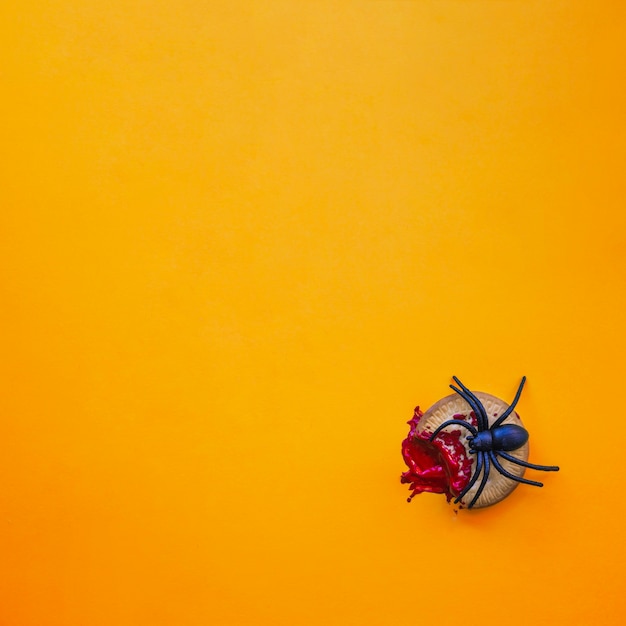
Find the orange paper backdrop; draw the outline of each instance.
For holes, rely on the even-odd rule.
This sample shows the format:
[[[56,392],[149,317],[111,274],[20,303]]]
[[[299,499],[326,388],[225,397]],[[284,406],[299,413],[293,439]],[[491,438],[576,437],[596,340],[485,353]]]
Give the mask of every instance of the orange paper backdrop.
[[[624,611],[624,461],[621,406],[626,377],[624,215],[626,16],[623,2],[491,1],[234,2],[138,0],[21,0],[0,8],[2,162],[0,192],[0,623],[4,626],[271,626],[442,624],[622,624]],[[453,373],[475,388],[510,400],[523,374],[529,381],[518,409],[531,433],[531,461],[562,466],[541,489],[523,486],[496,508],[455,515],[442,496],[419,496],[408,506],[399,446],[416,403],[425,408],[445,394]]]

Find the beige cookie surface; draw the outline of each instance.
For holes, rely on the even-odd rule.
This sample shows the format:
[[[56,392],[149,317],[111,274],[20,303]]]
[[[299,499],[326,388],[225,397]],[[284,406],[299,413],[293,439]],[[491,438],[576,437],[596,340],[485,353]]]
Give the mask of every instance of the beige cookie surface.
[[[416,433],[432,433],[435,429],[446,421],[453,419],[466,419],[470,421],[471,409],[466,401],[456,393],[441,399],[428,409],[420,420],[416,428]],[[473,507],[474,509],[490,506],[504,499],[520,484],[502,475],[492,465],[485,487]],[[481,392],[473,392],[484,407],[487,414],[490,426],[509,406],[506,402],[492,395]],[[499,462],[505,470],[514,475],[520,477],[524,476],[525,468],[499,457]],[[484,471],[484,466],[477,480],[460,502],[462,507],[467,507],[479,488]],[[527,443],[508,454],[522,461],[528,461],[529,447]],[[465,437],[469,432],[457,425],[446,427],[446,431],[463,430],[461,441],[465,447],[468,455],[470,449]],[[505,424],[515,424],[524,427],[517,413],[513,412],[505,420]]]

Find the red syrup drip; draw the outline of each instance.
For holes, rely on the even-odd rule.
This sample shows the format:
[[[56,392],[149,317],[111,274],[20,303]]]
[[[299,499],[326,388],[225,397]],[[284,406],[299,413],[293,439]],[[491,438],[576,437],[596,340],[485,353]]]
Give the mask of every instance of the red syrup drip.
[[[445,494],[448,501],[457,496],[468,483],[472,473],[473,459],[467,453],[467,449],[460,439],[470,433],[464,429],[458,428],[451,431],[445,430],[440,432],[432,443],[428,440],[433,432],[417,432],[417,428],[423,414],[417,406],[413,417],[408,423],[410,427],[408,436],[402,443],[402,456],[409,469],[401,475],[401,483],[408,483],[412,493],[406,501],[410,502],[414,496],[424,492]],[[475,414],[471,412],[467,421],[473,425],[477,423]],[[456,414],[453,419],[466,419],[466,415]]]

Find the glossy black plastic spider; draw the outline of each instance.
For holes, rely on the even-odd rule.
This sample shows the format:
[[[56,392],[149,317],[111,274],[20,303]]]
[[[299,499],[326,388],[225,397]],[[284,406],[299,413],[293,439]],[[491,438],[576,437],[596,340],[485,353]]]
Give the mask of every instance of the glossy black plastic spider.
[[[479,399],[455,376],[453,380],[459,385],[460,389],[453,385],[449,386],[469,404],[477,419],[477,428],[466,421],[458,419],[448,420],[440,425],[428,439],[432,442],[441,430],[451,425],[458,425],[470,431],[471,435],[467,437],[471,454],[476,454],[476,468],[469,482],[454,501],[455,504],[459,502],[476,482],[484,466],[483,476],[476,492],[468,507],[472,508],[482,493],[490,474],[491,464],[502,475],[516,482],[542,487],[542,483],[514,475],[502,467],[497,457],[501,457],[514,464],[527,468],[544,471],[558,471],[560,467],[536,465],[521,460],[507,453],[519,449],[528,441],[529,433],[522,427],[515,424],[502,424],[513,411],[520,398],[526,377],[522,379],[514,399],[510,406],[498,417],[490,427],[486,411]]]

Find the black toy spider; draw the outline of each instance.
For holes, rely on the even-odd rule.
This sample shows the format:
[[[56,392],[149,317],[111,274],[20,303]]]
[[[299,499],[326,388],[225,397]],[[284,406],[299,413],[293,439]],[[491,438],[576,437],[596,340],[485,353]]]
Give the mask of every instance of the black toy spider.
[[[527,377],[523,377],[512,403],[490,427],[486,411],[479,399],[455,376],[453,380],[459,385],[460,389],[453,385],[449,386],[468,403],[476,416],[478,428],[466,421],[458,419],[448,420],[440,425],[428,439],[432,442],[441,430],[451,425],[456,425],[466,428],[472,435],[467,437],[471,454],[476,454],[476,469],[468,483],[455,500],[455,504],[459,502],[476,482],[484,465],[484,472],[479,486],[473,498],[469,504],[468,509],[472,508],[480,496],[489,477],[491,465],[502,475],[516,482],[542,487],[542,483],[517,476],[504,469],[498,460],[499,456],[514,464],[527,468],[544,471],[558,471],[560,467],[536,465],[521,460],[506,453],[519,449],[528,441],[529,433],[522,427],[515,424],[502,424],[513,411],[520,397]]]

